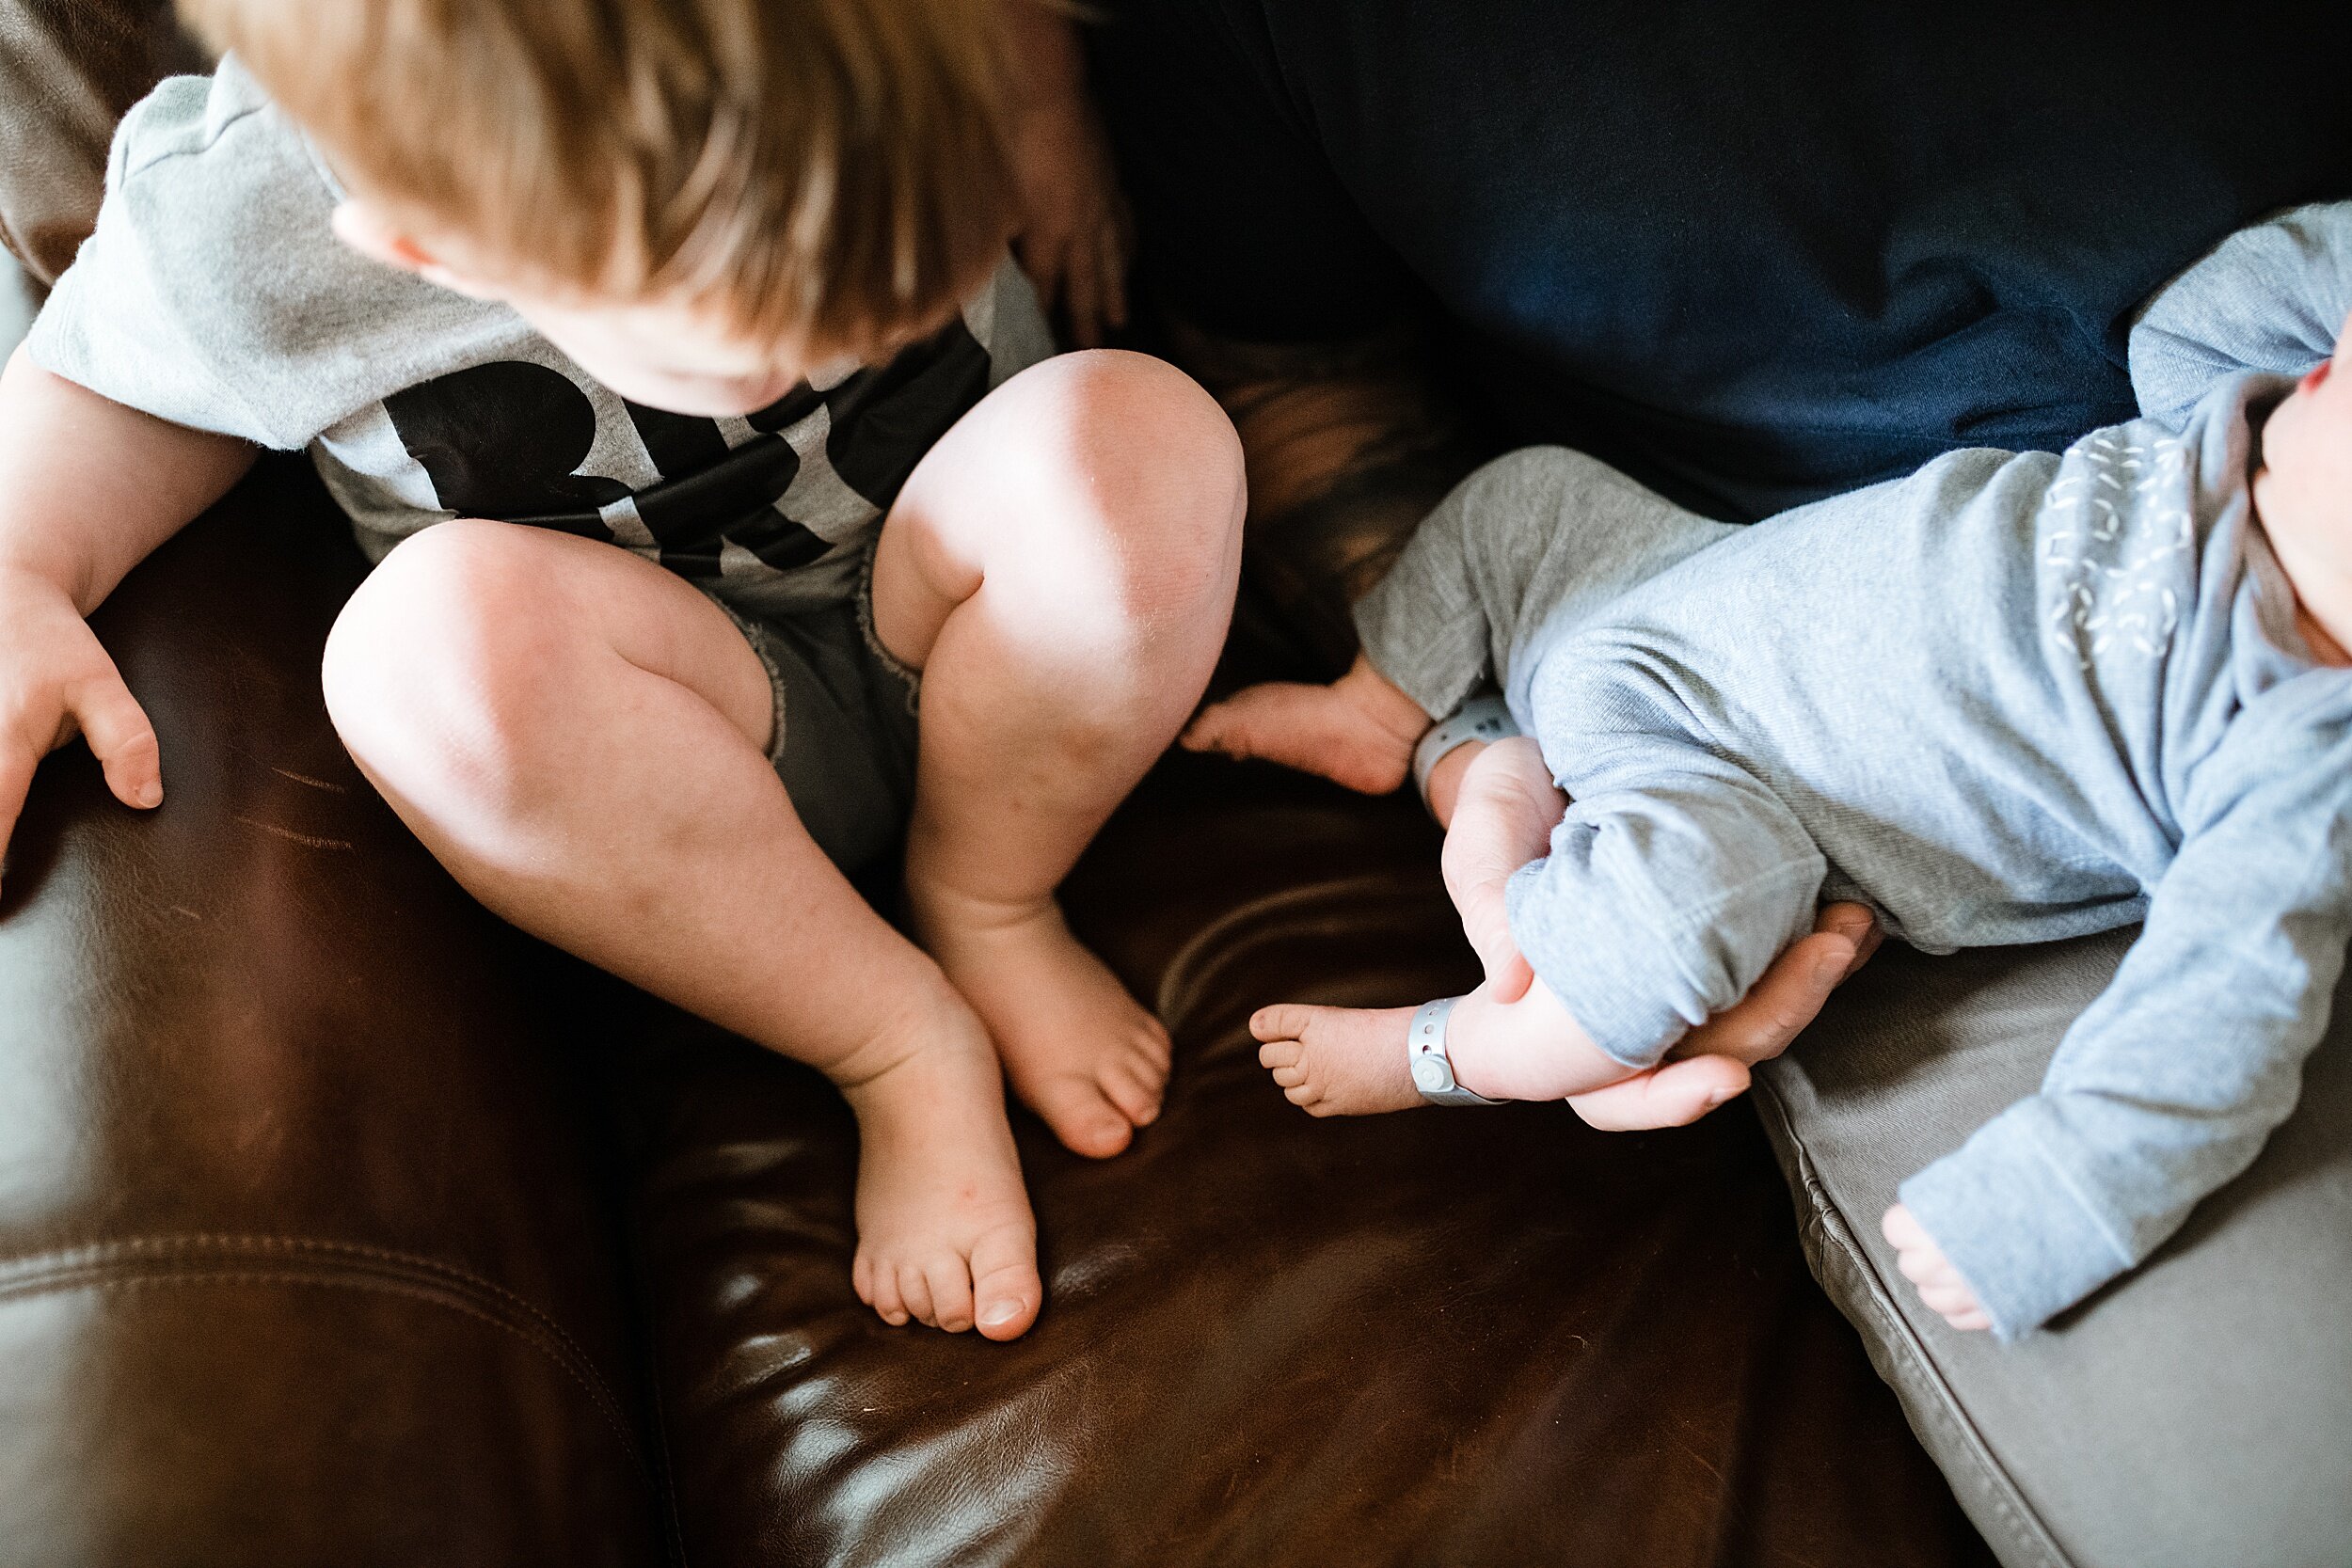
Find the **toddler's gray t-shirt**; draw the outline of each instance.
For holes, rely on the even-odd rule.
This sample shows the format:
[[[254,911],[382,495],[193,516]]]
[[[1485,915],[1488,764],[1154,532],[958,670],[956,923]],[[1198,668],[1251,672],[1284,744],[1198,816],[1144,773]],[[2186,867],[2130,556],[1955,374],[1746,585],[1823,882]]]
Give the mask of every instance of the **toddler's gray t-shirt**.
[[[231,56],[213,77],[172,78],[129,114],[115,137],[99,228],[53,293],[27,342],[35,363],[113,400],[176,423],[284,450],[308,449],[373,561],[418,529],[461,515],[535,524],[617,544],[697,581],[746,614],[775,615],[850,596],[867,539],[915,462],[981,396],[1053,351],[1032,291],[1009,261],[946,329],[889,361],[818,387],[804,383],[772,406],[743,419],[704,420],[632,404],[595,381],[508,308],[462,296],[350,251],[329,229],[341,188],[314,147]]]

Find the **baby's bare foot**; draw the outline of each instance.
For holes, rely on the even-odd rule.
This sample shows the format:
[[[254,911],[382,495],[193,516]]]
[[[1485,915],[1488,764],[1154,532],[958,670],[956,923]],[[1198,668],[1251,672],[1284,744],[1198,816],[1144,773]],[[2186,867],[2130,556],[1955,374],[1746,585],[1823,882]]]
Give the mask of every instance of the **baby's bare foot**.
[[[843,1084],[843,1091],[858,1119],[861,1140],[856,1205],[859,1243],[851,1275],[858,1295],[894,1327],[914,1320],[954,1333],[977,1327],[989,1339],[1009,1340],[1028,1330],[1041,1307],[1042,1287],[1036,1261],[1035,1225],[1003,1106],[1001,1075],[979,1022],[959,1008],[930,1022],[909,1048],[867,1077]]]
[[[1053,900],[1022,911],[982,907],[951,895],[920,895],[909,889],[921,942],[987,1025],[1013,1089],[1073,1151],[1098,1159],[1115,1155],[1159,1115],[1172,1051],[1167,1031],[1070,931]]]
[[[1251,1032],[1262,1043],[1260,1058],[1293,1102],[1318,1116],[1378,1114],[1424,1103],[1411,1079],[1406,1046],[1415,1008],[1368,1010],[1286,1004],[1263,1009],[1250,1020]],[[1539,979],[1517,1002],[1497,1003],[1485,985],[1459,1000],[1448,1018],[1447,1051],[1461,1086],[1494,1100],[1561,1100],[1630,1077],[1635,1071],[1604,1054]]]
[[[1272,761],[1318,775],[1366,794],[1388,794],[1402,785],[1410,770],[1414,745],[1430,725],[1425,714],[1360,657],[1348,674],[1330,686],[1276,682],[1250,687],[1202,711],[1179,737],[1185,749]]]
[[[1358,1009],[1285,1003],[1262,1009],[1250,1020],[1251,1034],[1262,1042],[1259,1058],[1292,1102],[1318,1117],[1366,1115],[1406,1109],[1424,1103],[1412,1082],[1406,1053],[1406,1036],[1416,1008]]]

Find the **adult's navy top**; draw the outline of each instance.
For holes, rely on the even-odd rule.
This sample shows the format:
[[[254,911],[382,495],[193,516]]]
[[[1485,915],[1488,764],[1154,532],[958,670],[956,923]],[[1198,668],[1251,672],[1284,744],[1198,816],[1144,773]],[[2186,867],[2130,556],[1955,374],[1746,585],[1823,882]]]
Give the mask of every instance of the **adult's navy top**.
[[[2257,0],[2246,5],[1915,0],[1112,0],[1095,40],[1096,89],[1113,124],[1155,287],[1197,324],[1242,338],[1295,341],[1359,334],[1435,305],[1461,383],[1489,404],[1509,439],[1578,445],[1711,515],[1740,520],[1907,471],[1957,446],[2058,450],[2091,428],[2132,417],[2124,337],[2137,303],[2236,227],[2285,204],[2352,195],[2352,2]]]

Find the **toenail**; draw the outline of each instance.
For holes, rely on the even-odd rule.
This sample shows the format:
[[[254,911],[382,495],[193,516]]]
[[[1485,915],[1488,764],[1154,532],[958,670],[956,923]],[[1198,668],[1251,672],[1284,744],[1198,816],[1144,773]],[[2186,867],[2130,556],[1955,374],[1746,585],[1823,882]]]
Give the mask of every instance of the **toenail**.
[[[1018,1301],[1008,1301],[999,1303],[986,1309],[978,1321],[982,1326],[994,1327],[1012,1322],[1021,1314],[1022,1307]]]

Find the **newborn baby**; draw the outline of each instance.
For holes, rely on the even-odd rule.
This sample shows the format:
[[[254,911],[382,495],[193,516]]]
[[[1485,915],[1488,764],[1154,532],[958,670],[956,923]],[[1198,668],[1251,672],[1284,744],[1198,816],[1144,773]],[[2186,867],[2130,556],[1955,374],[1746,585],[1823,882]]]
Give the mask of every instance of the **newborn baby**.
[[[1448,881],[1487,977],[1475,992],[1413,1011],[1275,1006],[1252,1020],[1263,1060],[1293,1101],[1320,1115],[1393,1111],[1421,1101],[1566,1098],[1653,1067],[1691,1027],[1737,1002],[1829,897],[1868,903],[1889,932],[1929,951],[2055,940],[2146,921],[2111,986],[2067,1032],[2042,1087],[1904,1183],[1885,1225],[1925,1302],[1957,1326],[2017,1337],[2145,1259],[2201,1199],[2245,1168],[2296,1101],[2302,1061],[2323,1033],[2352,921],[2352,375],[2329,375],[2352,342],[2352,203],[2306,207],[2232,237],[2159,295],[2131,333],[2131,366],[2144,418],[2092,434],[2063,453],[1955,451],[1911,476],[1738,529],[1695,517],[1574,451],[1535,448],[1473,474],[1422,526],[1391,576],[1358,609],[1364,656],[1332,687],[1257,686],[1200,715],[1186,745],[1282,762],[1377,792],[1472,726],[1454,715],[1489,677],[1529,736],[1488,746],[1463,773],[1447,845]]]

